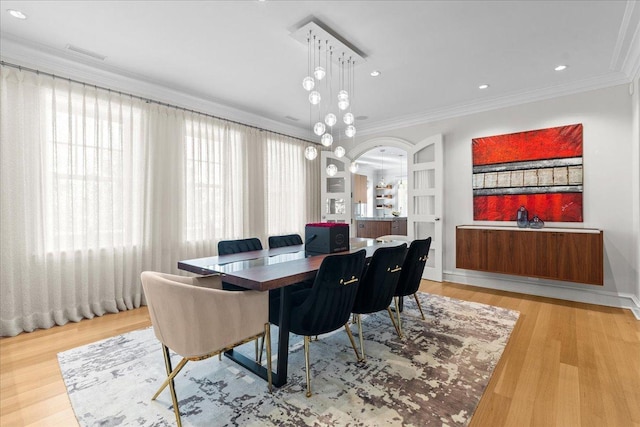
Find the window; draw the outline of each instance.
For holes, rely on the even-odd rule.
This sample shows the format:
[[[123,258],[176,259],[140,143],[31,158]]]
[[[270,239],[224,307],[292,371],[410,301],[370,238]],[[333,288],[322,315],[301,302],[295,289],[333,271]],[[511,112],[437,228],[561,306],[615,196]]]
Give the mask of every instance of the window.
[[[48,176],[44,179],[45,191],[44,211],[45,215],[45,242],[47,252],[121,247],[127,244],[137,244],[141,239],[139,217],[137,211],[140,191],[133,176],[135,159],[139,157],[139,149],[135,149],[132,144],[133,128],[140,123],[141,112],[130,105],[124,105],[82,90],[77,92],[49,91],[45,97],[47,105],[45,130],[48,137],[44,153],[45,172]]]

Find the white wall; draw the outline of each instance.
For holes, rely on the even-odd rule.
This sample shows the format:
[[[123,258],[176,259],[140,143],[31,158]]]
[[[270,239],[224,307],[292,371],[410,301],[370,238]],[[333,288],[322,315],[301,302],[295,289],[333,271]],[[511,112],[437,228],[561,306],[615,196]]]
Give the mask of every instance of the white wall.
[[[429,136],[440,133],[444,134],[444,195],[444,268],[446,280],[535,294],[603,304],[636,307],[640,297],[638,285],[638,225],[634,217],[638,212],[638,177],[637,129],[634,136],[634,116],[639,110],[634,105],[627,84],[614,87],[445,120],[407,127],[400,127],[393,131],[363,137],[360,143],[383,136],[401,138],[415,143]],[[532,279],[455,269],[455,226],[473,223],[471,138],[496,135],[565,125],[583,123],[584,201],[584,223],[546,224],[604,229],[604,287]]]

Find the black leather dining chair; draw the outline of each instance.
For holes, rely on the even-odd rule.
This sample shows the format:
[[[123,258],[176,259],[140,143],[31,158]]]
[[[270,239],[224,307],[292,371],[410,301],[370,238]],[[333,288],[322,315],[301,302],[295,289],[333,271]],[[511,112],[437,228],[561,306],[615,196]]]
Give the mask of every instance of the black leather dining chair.
[[[268,239],[269,248],[278,248],[283,247],[303,244],[302,237],[298,234],[290,234],[288,235],[270,236]]]
[[[227,255],[239,253],[259,250],[263,249],[261,241],[257,238],[246,238],[248,239],[228,240],[223,240],[218,242],[218,255]],[[246,291],[246,289],[223,281],[222,286],[223,290],[242,291]]]
[[[246,238],[248,239],[228,240],[218,241],[218,255],[226,255],[251,251],[262,250],[263,248],[261,241],[257,238]]]
[[[402,269],[395,292],[395,308],[397,316],[398,334],[401,338],[403,336],[401,324],[399,298],[412,295],[415,299],[423,320],[425,319],[424,314],[417,295],[420,284],[430,248],[432,239],[430,238],[419,240],[414,240],[409,247],[403,264]]]
[[[361,360],[366,362],[361,315],[387,310],[396,332],[400,333],[396,320],[389,307],[392,302],[401,273],[404,259],[407,252],[407,245],[404,243],[400,246],[380,248],[375,251],[369,264],[366,268],[360,283],[352,311],[355,315],[359,333]]]
[[[298,290],[292,293],[289,314],[289,330],[295,334],[304,336],[304,344],[307,390],[306,396],[311,397],[311,385],[309,345],[310,337],[327,333],[345,327],[352,346],[359,360],[359,356],[353,336],[349,328],[348,323],[356,296],[364,265],[366,253],[363,249],[354,253],[330,255],[323,259],[311,288]],[[280,306],[279,302],[270,301],[270,322],[276,323],[279,316]]]

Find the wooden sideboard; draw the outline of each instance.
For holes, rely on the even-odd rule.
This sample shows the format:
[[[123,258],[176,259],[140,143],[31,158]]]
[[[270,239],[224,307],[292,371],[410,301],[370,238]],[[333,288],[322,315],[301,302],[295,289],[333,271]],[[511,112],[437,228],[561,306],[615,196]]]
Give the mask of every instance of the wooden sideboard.
[[[596,285],[603,285],[603,230],[592,229],[552,228],[535,229],[508,227],[457,226],[456,231],[456,268],[549,279]]]
[[[382,219],[378,220],[374,219],[370,219],[356,220],[356,226],[357,228],[356,237],[371,238],[375,238],[386,235],[407,235],[407,218],[391,218],[389,219]]]

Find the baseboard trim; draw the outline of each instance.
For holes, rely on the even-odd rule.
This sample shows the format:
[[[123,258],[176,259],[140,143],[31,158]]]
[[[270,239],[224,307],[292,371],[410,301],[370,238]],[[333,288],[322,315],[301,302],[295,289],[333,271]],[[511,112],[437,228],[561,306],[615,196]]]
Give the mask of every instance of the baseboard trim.
[[[542,279],[524,279],[520,277],[478,273],[464,273],[445,271],[443,275],[444,280],[450,282],[518,293],[591,304],[622,308],[631,310],[635,318],[640,321],[640,300],[634,294],[616,293],[599,289],[592,289],[590,285],[584,285],[585,288],[578,289],[559,282],[549,282]],[[529,280],[535,280],[539,283],[533,283]]]

